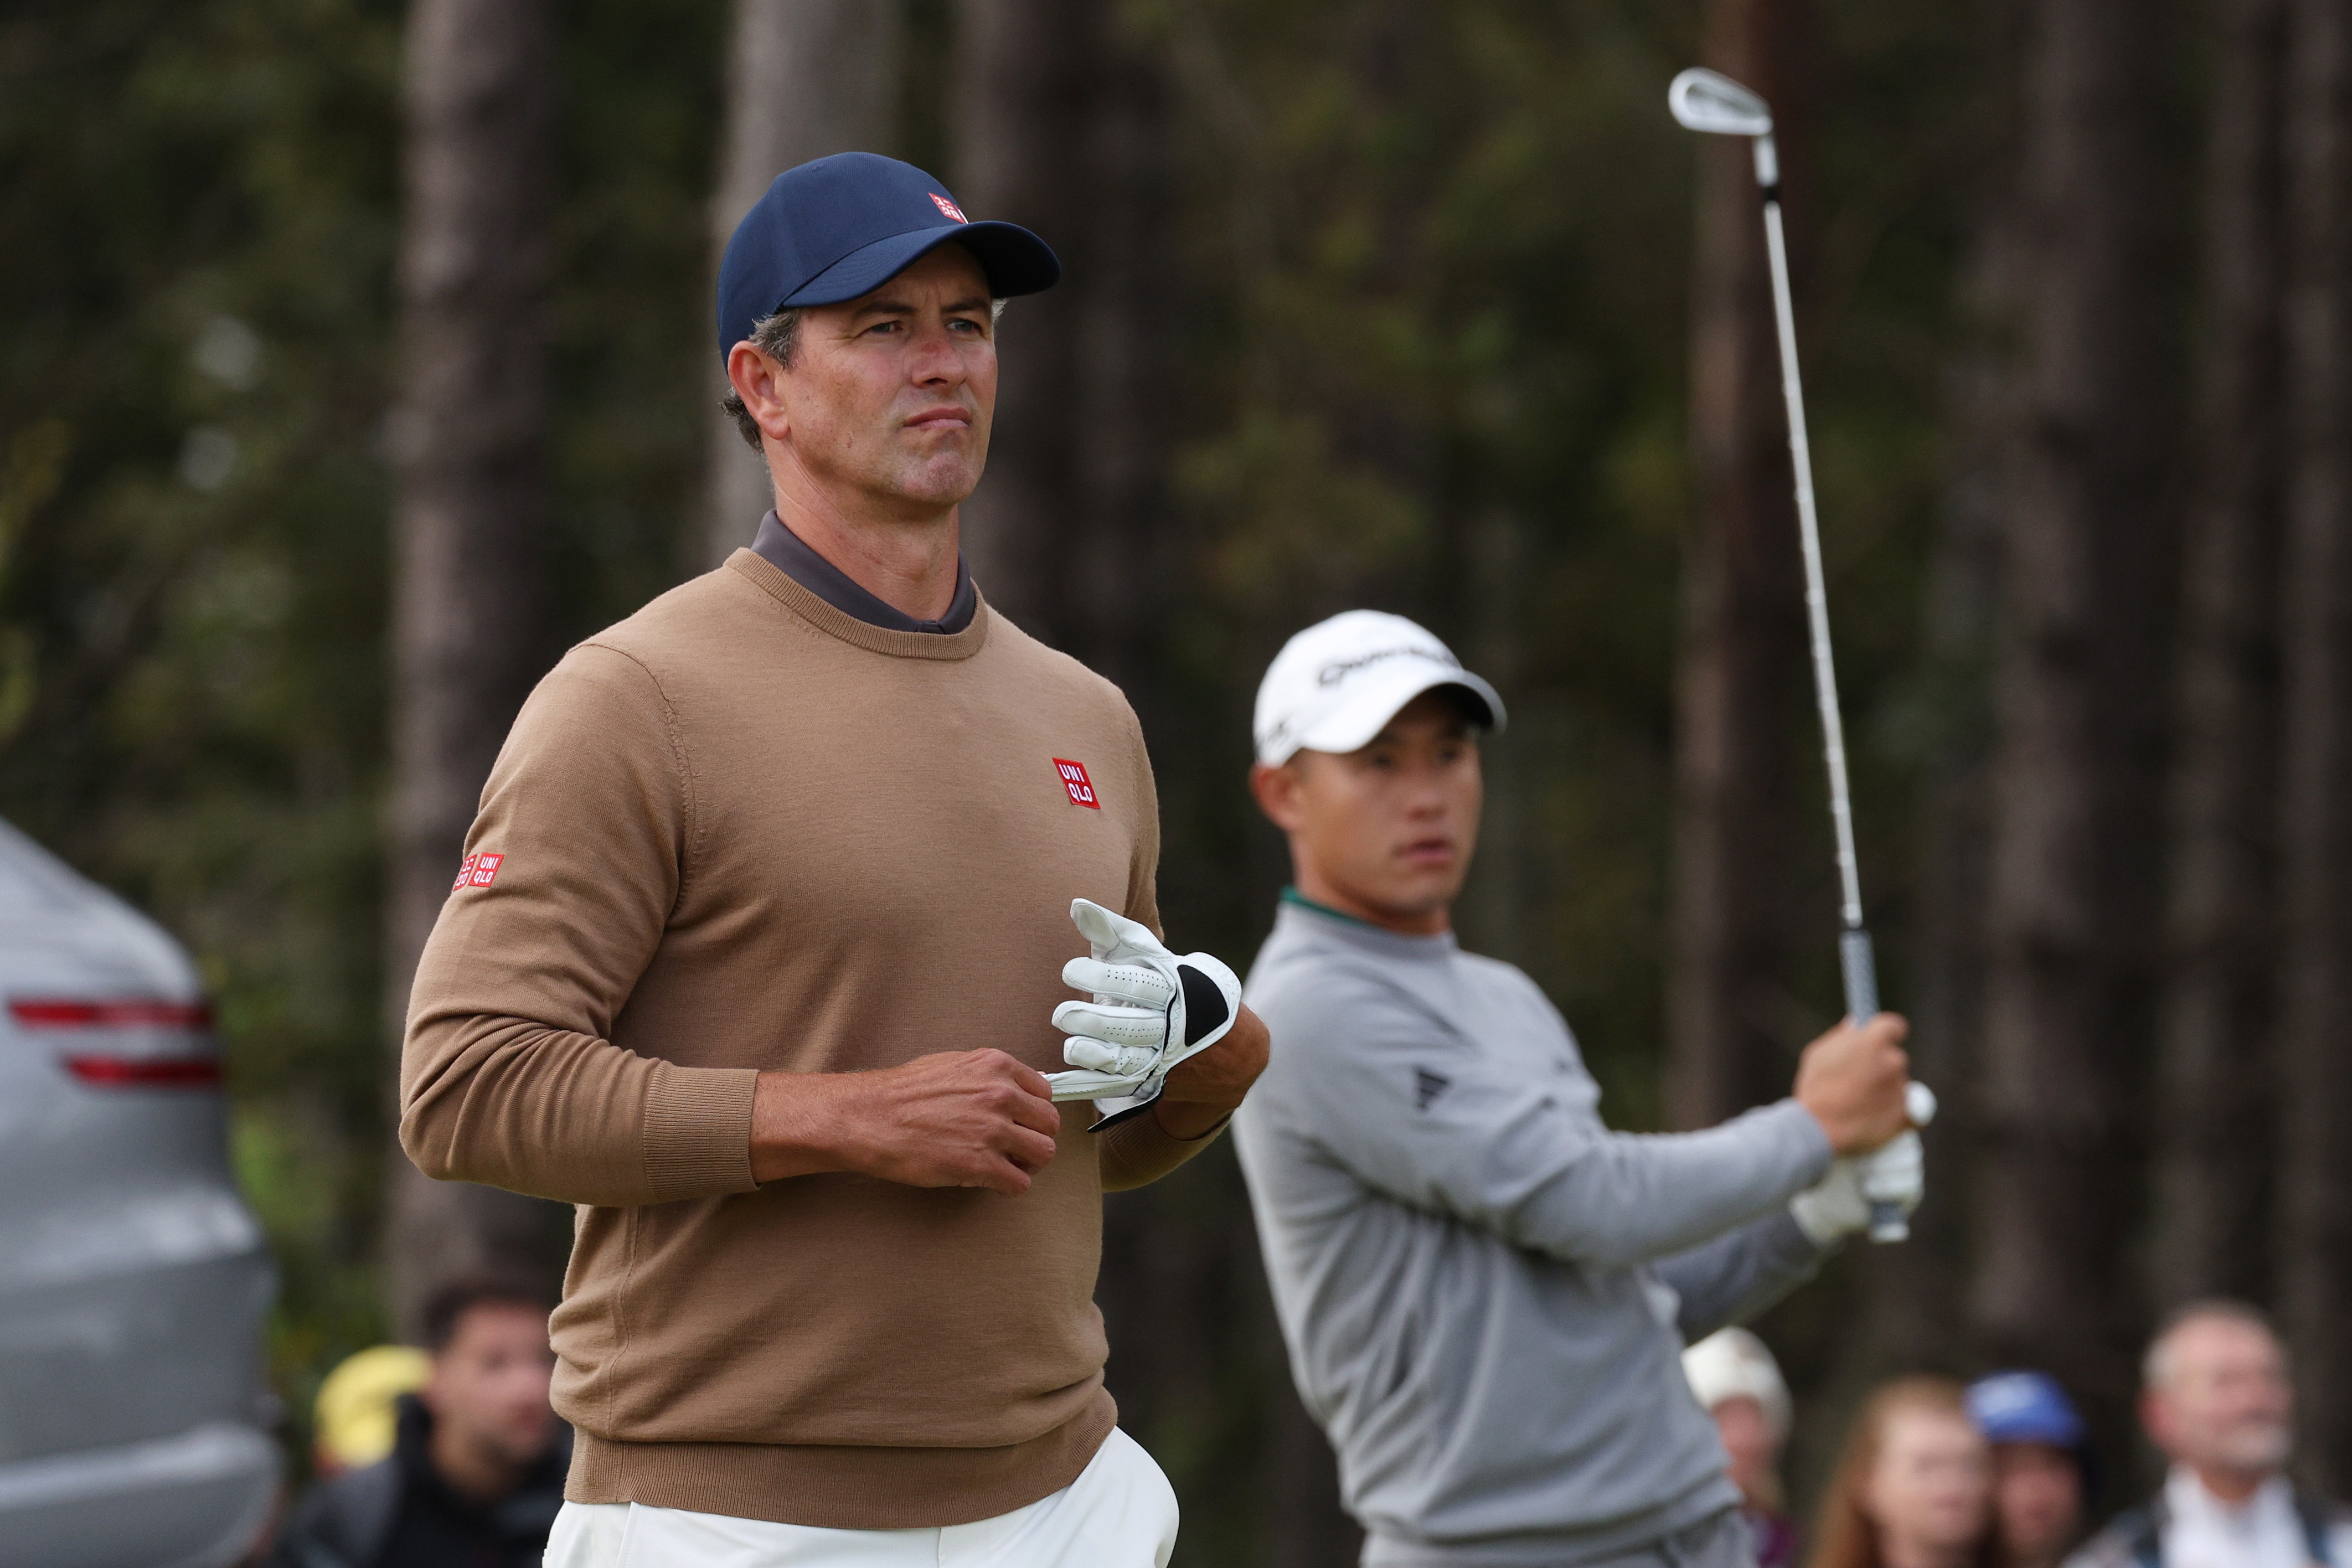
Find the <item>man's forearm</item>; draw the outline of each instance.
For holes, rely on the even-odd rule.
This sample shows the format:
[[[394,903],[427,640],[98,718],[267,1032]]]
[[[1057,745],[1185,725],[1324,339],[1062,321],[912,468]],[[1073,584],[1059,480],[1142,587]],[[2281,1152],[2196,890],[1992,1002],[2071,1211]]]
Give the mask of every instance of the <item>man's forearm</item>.
[[[854,1170],[841,1139],[838,1117],[841,1079],[859,1075],[763,1071],[759,1074],[753,1102],[751,1158],[754,1179],[762,1184],[804,1175]]]
[[[1208,1137],[1231,1118],[1268,1062],[1271,1046],[1270,1031],[1255,1013],[1244,1006],[1238,1009],[1234,1027],[1217,1044],[1174,1068],[1151,1112],[1160,1130],[1174,1140],[1191,1142]]]
[[[1153,1105],[1152,1114],[1164,1133],[1180,1142],[1195,1142],[1214,1132],[1229,1120],[1237,1107],[1223,1107],[1197,1102],[1171,1103],[1163,1099]]]
[[[1832,1157],[1817,1121],[1800,1106],[1787,1100],[1696,1132],[1629,1135],[1576,1123],[1540,1096],[1514,1089],[1504,1114],[1488,1118],[1463,1096],[1468,1086],[1458,1080],[1445,1098],[1454,1103],[1442,1169],[1418,1177],[1423,1200],[1525,1247],[1590,1266],[1623,1268],[1679,1253],[1781,1208],[1790,1195],[1818,1177]]]
[[[515,1016],[421,1008],[404,1046],[400,1136],[404,1149],[426,1176],[487,1184],[577,1205],[634,1206],[748,1191],[756,1184],[744,1149],[756,1090],[755,1075],[742,1069],[685,1067],[623,1050],[600,1037]]]
[[[1043,1076],[998,1049],[929,1054],[894,1068],[861,1072],[818,1074],[771,1071],[759,1074],[753,1098],[750,1150],[752,1176],[761,1184],[818,1173],[849,1172],[918,1187],[978,1186],[1018,1195],[1053,1156],[1061,1121]]]

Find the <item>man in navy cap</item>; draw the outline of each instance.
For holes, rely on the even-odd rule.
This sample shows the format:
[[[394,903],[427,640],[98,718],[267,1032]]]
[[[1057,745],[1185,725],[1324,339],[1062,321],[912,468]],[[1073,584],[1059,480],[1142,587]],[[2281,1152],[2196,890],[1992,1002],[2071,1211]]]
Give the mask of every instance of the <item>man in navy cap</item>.
[[[749,549],[572,650],[526,703],[488,783],[456,884],[419,967],[404,1058],[402,1141],[425,1171],[572,1202],[579,1216],[564,1299],[552,1319],[554,1405],[578,1434],[549,1568],[736,1564],[748,1568],[1165,1568],[1177,1522],[1169,1482],[1116,1424],[1095,1289],[1103,1191],[1150,1182],[1195,1153],[1224,1123],[1265,1061],[1266,1037],[1219,960],[1171,952],[1156,932],[1157,796],[1138,722],[1117,689],[992,615],[961,561],[958,508],[982,477],[995,397],[997,302],[1055,281],[1054,253],[1012,224],[969,222],[943,184],[902,162],[847,153],[782,174],[736,232],[720,274],[719,334],[737,417],[770,468],[775,501]],[[1092,1127],[1057,1104],[1105,1102]]]

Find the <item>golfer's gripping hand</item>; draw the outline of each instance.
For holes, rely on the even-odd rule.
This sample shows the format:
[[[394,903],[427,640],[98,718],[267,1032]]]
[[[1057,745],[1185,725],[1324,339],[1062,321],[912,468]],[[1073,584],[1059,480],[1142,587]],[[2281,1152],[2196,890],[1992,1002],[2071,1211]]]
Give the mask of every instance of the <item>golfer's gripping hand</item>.
[[[1061,1119],[1045,1076],[1001,1050],[986,1049],[932,1054],[888,1069],[832,1074],[762,1072],[757,1083],[752,1117],[752,1173],[761,1183],[822,1172],[845,1170],[918,1187],[982,1187],[1018,1196],[1053,1156]]]
[[[1842,1156],[1871,1151],[1892,1141],[1910,1125],[1905,1101],[1909,1066],[1901,1043],[1907,1037],[1908,1025],[1900,1016],[1881,1012],[1858,1028],[1849,1019],[1811,1043],[1801,1055],[1793,1094],[1818,1120],[1836,1153]]]

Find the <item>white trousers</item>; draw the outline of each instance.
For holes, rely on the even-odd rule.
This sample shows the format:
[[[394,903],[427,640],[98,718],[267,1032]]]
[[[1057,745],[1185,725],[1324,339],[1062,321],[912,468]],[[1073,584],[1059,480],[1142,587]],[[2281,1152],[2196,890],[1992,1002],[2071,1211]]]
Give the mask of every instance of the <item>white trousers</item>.
[[[1069,1486],[1020,1510],[979,1521],[946,1527],[863,1531],[806,1527],[627,1503],[564,1504],[552,1528],[542,1568],[1168,1568],[1177,1533],[1178,1504],[1171,1484],[1146,1450],[1116,1427],[1078,1479]]]

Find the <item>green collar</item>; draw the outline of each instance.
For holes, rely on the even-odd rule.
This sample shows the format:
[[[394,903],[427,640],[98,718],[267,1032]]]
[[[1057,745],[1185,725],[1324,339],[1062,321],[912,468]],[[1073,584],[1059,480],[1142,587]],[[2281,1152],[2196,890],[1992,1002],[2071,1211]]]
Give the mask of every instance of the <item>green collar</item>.
[[[1367,921],[1309,898],[1301,893],[1295,885],[1285,887],[1280,895],[1280,903],[1294,905],[1339,921],[1368,930],[1383,930],[1372,922]]]

